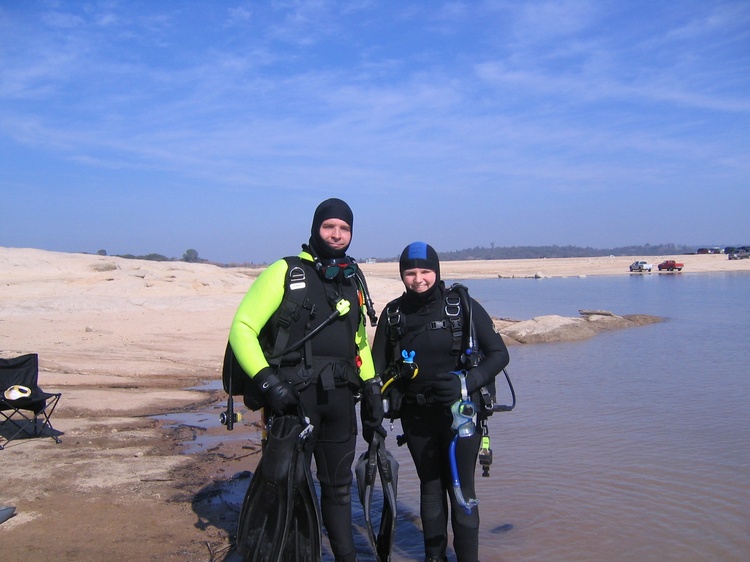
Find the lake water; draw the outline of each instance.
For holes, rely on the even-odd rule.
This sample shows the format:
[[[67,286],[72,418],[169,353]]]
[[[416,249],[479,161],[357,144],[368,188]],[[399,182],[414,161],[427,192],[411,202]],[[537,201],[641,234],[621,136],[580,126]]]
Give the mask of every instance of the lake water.
[[[603,334],[583,342],[511,347],[510,373],[519,398],[513,412],[495,414],[490,422],[494,461],[489,478],[477,478],[481,517],[480,554],[485,561],[750,561],[750,369],[747,362],[750,326],[750,273],[655,274],[577,278],[468,280],[464,282],[492,316],[524,319],[547,314],[577,316],[579,309],[606,309],[618,314],[644,313],[666,317],[668,322]],[[423,560],[421,537],[417,529],[418,489],[407,450],[390,446],[401,463],[399,486],[400,521],[395,560]]]
[[[644,313],[668,318],[664,323],[601,334],[584,342],[512,346],[510,371],[519,400],[513,412],[496,414],[489,420],[494,460],[489,478],[477,477],[481,516],[480,551],[482,561],[569,561],[574,562],[663,561],[750,561],[750,369],[748,365],[748,338],[750,331],[750,273],[654,274],[578,278],[465,280],[465,284],[492,316],[523,319],[549,314],[577,317],[579,309],[606,309],[618,314]],[[423,561],[423,550],[419,524],[418,482],[406,447],[396,447],[394,436],[401,433],[397,423],[387,442],[399,463],[399,517],[393,561]],[[354,500],[354,519],[360,561],[369,560],[359,502]],[[240,426],[232,433],[239,438],[259,439]]]

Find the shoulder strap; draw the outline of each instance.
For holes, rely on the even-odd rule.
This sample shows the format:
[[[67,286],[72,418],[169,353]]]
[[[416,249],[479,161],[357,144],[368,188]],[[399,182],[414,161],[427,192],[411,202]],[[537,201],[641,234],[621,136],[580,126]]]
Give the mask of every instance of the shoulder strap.
[[[293,322],[300,317],[300,311],[306,299],[306,275],[300,258],[295,256],[285,258],[288,266],[284,286],[284,295],[278,311],[278,336],[275,340],[272,357],[268,360],[270,366],[279,367],[290,336],[290,328]],[[236,358],[230,344],[228,342],[225,352],[222,368],[222,378],[224,390],[231,395],[245,395],[245,405],[256,411],[262,404],[259,391],[256,386],[250,383],[251,378],[242,368]]]
[[[451,355],[459,355],[464,351],[463,317],[462,296],[467,296],[464,286],[456,283],[446,291],[444,301],[444,315],[446,319],[447,325],[451,331],[453,338],[451,350]],[[464,291],[459,290],[464,288]]]
[[[458,346],[462,361],[467,368],[474,367],[479,364],[480,358],[478,344],[476,337],[472,309],[471,300],[469,296],[467,287],[459,283],[455,283],[450,288],[447,294],[451,292],[455,293],[459,302],[463,301],[463,311],[462,317],[466,319],[466,328],[465,332],[461,326],[456,329],[452,328],[454,336],[454,349]],[[448,306],[446,296],[446,314]]]
[[[457,283],[446,290],[444,298],[443,320],[429,323],[425,328],[434,329],[450,329],[453,339],[451,349],[451,355],[461,355],[466,349],[466,339],[464,331],[464,308],[470,309],[470,303],[466,308],[463,304],[464,301],[468,302],[468,292],[464,285]],[[388,333],[395,361],[399,360],[401,356],[400,340],[405,333],[405,321],[398,302],[394,302],[386,307],[385,313],[387,318]]]
[[[288,266],[285,282],[283,299],[278,311],[277,321],[278,325],[277,335],[269,362],[271,366],[278,367],[281,363],[282,358],[288,344],[290,333],[290,328],[293,322],[299,319],[301,308],[305,300],[307,292],[306,276],[302,261],[297,255],[284,258]]]
[[[385,311],[387,323],[387,332],[393,353],[393,359],[394,363],[399,361],[401,357],[401,350],[400,341],[405,333],[405,321],[401,312],[398,300],[391,302],[386,308]]]

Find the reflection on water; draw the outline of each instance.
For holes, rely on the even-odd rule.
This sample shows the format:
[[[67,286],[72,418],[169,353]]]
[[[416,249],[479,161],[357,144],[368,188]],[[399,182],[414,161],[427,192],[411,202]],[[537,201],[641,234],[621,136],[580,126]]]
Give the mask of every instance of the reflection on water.
[[[750,552],[748,537],[750,494],[747,414],[743,413],[748,397],[715,402],[704,385],[707,374],[647,365],[637,369],[615,368],[602,362],[598,368],[581,369],[578,352],[586,353],[588,345],[541,351],[519,350],[514,359],[520,405],[513,414],[492,419],[493,448],[500,465],[492,477],[499,477],[499,487],[484,494],[482,544],[512,560],[741,560]],[[486,531],[504,520],[514,524],[514,532],[495,538]],[[523,374],[532,376],[523,383]]]
[[[577,315],[578,309],[607,309],[619,314],[644,313],[667,317],[666,323],[603,334],[584,342],[512,347],[510,371],[519,398],[514,412],[495,414],[489,421],[494,461],[489,479],[477,476],[481,518],[480,553],[484,561],[663,561],[750,560],[750,382],[747,365],[747,336],[750,332],[750,275],[733,273],[681,275],[624,276],[533,280],[470,280],[465,283],[492,315],[523,319],[544,314]],[[406,447],[395,447],[398,423],[387,442],[400,464],[398,525],[394,560],[423,560],[418,485]],[[361,560],[369,560],[360,506],[354,501],[355,532]],[[234,432],[253,431],[240,425]]]

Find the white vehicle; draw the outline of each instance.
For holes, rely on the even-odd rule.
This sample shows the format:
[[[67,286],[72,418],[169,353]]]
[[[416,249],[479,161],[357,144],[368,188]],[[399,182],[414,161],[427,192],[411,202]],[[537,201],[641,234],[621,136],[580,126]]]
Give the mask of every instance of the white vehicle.
[[[646,271],[651,272],[653,265],[645,261],[637,261],[631,264],[629,268],[631,272],[641,272]]]

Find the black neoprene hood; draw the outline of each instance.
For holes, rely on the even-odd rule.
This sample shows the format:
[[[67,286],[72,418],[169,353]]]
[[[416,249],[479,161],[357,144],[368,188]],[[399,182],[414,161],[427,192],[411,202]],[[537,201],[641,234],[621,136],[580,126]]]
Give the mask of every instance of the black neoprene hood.
[[[336,198],[329,198],[318,205],[315,211],[311,228],[310,246],[316,257],[329,259],[344,257],[349,246],[339,251],[332,250],[320,237],[320,227],[324,221],[333,218],[342,220],[348,224],[353,235],[353,212],[347,203],[340,199]]]
[[[440,267],[439,258],[435,250],[429,245],[423,242],[413,242],[406,247],[402,252],[399,262],[400,274],[403,277],[404,270],[420,268],[434,271],[438,281],[440,278]]]

